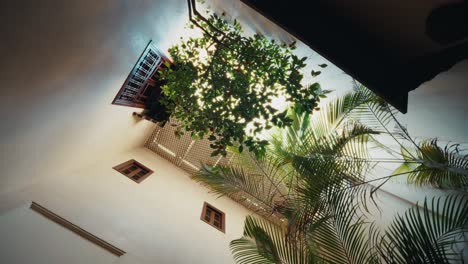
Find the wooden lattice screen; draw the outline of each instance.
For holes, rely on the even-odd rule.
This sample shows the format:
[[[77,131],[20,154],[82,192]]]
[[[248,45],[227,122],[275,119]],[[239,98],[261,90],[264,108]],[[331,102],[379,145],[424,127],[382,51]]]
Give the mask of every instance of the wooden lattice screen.
[[[205,139],[201,140],[193,140],[188,132],[178,139],[175,135],[175,131],[177,122],[173,119],[165,124],[162,128],[158,126],[157,127],[149,138],[146,143],[146,147],[168,160],[177,166],[185,170],[190,174],[194,174],[200,170],[202,164],[215,165],[219,163],[227,164],[232,155],[222,156],[210,157],[213,150],[209,145],[209,141]]]
[[[177,124],[176,120],[172,119],[163,126],[164,127],[157,126],[146,142],[145,147],[151,150],[160,156],[166,159],[178,167],[189,173],[189,175],[194,175],[200,170],[201,164],[205,164],[214,166],[218,164],[227,165],[236,159],[235,156],[229,153],[226,157],[219,156],[211,157],[213,150],[209,145],[210,143],[207,139],[199,140],[193,140],[188,132],[178,139],[174,133]],[[243,196],[230,196],[231,199],[241,204],[245,207],[270,220],[277,223],[281,220],[281,216],[268,212],[264,210],[260,210],[256,203],[249,199]]]

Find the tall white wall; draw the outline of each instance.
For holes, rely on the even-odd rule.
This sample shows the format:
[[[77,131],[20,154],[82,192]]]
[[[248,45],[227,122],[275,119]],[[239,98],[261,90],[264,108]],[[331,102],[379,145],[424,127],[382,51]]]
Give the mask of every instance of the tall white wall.
[[[35,201],[52,211],[84,229],[126,251],[131,256],[135,256],[143,263],[234,263],[228,247],[230,241],[242,236],[244,219],[251,212],[228,198],[221,198],[209,193],[209,189],[205,188],[191,180],[188,174],[152,152],[143,147],[129,152],[121,153],[98,162],[90,166],[66,173],[53,176],[26,191],[23,196],[24,201]],[[115,171],[112,167],[133,158],[155,172],[142,182],[138,184]],[[226,214],[226,234],[200,220],[203,204],[206,201]]]
[[[118,260],[118,257],[87,241],[30,209],[28,204],[9,211],[0,216],[0,254],[1,262],[5,264],[25,264],[29,263],[42,264],[64,263],[71,264],[111,264]]]
[[[49,0],[37,1],[31,0],[5,1],[0,9],[0,31],[2,35],[0,69],[0,166],[2,170],[0,177],[0,211],[18,204],[17,194],[42,180],[42,176],[50,175],[49,171],[58,172],[72,171],[112,155],[141,146],[154,126],[146,121],[139,122],[131,116],[132,111],[139,110],[110,104],[150,39],[164,52],[182,36],[190,36],[193,32],[184,28],[188,20],[187,0],[71,0],[67,1]],[[292,42],[293,37],[239,1],[223,0],[209,1],[213,10],[219,12],[226,11],[227,18],[236,18],[243,23],[249,33],[258,32],[281,41]],[[338,90],[349,84],[350,78],[331,65],[321,76],[325,88]],[[300,42],[298,52],[303,56],[309,56],[308,63],[315,65],[325,61]]]
[[[34,200],[129,252],[120,262],[136,263],[133,257],[160,263],[232,263],[227,247],[228,241],[241,236],[243,219],[248,212],[230,200],[216,199],[204,188],[189,180],[183,172],[144,149],[139,149],[153,128],[153,123],[135,120],[131,115],[134,109],[110,104],[148,41],[152,39],[164,51],[181,37],[187,35],[183,25],[188,21],[186,0],[41,0],[19,0],[3,2],[0,11],[0,30],[2,37],[0,44],[0,123],[0,213]],[[415,136],[438,136],[448,140],[468,142],[467,95],[467,63],[466,61],[410,93],[409,113],[401,118]],[[227,0],[212,0],[213,9],[226,12],[228,16],[242,21],[250,30],[287,42],[294,40],[288,34],[237,1]],[[133,157],[155,170],[154,175],[138,185],[111,169],[115,165]],[[227,231],[223,234],[199,220],[202,204],[205,199],[227,214]],[[324,88],[340,92],[351,88],[351,78],[330,64],[316,80],[322,83]],[[418,189],[397,184],[390,190],[415,202],[426,194],[435,193],[430,189]],[[297,51],[303,56],[309,56],[308,63],[312,66],[326,61],[299,42]],[[390,200],[385,210],[403,210],[408,205],[398,200]]]
[[[138,122],[130,115],[135,109],[110,104],[148,42],[152,38],[163,51],[179,36],[187,19],[185,0],[127,0],[115,1],[73,0],[69,1],[47,0],[42,1],[20,0],[3,2],[0,11],[0,30],[2,37],[0,45],[0,87],[1,91],[0,102],[0,167],[4,168],[0,176],[0,194],[7,192],[16,192],[40,180],[41,172],[72,170],[118,152],[123,152],[142,145],[153,125],[147,122]]]
[[[401,117],[403,124],[407,125],[409,132],[418,137],[437,137],[442,140],[468,144],[468,59],[457,64],[447,71],[441,73],[431,80],[423,84],[415,90],[409,93],[408,113]]]

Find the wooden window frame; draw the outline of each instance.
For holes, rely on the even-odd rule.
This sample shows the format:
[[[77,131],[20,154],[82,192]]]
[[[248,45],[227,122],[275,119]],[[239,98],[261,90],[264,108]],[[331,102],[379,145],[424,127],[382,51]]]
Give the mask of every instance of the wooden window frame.
[[[225,228],[226,218],[225,213],[208,203],[206,202],[204,202],[204,203],[200,219],[218,230],[224,233],[225,233]],[[214,224],[214,218],[215,213],[217,213],[220,215],[221,223],[221,227],[218,227],[218,226]],[[208,207],[212,212],[210,216],[210,220],[206,220],[205,216],[206,216]]]
[[[133,159],[132,159],[113,167],[113,169],[114,169],[123,175],[135,182],[139,184],[140,183],[153,173],[153,171],[139,162]],[[147,173],[141,176],[137,179],[131,178],[140,172],[143,170],[147,171]],[[123,172],[133,166],[135,166],[138,168],[128,173]]]

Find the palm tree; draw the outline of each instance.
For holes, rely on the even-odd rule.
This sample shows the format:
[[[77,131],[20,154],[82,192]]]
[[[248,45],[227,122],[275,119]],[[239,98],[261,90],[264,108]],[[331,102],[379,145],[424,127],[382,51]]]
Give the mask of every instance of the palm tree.
[[[361,123],[362,123],[380,133],[389,135],[399,147],[399,153],[398,153],[375,140],[374,143],[378,145],[383,149],[389,150],[395,158],[395,161],[402,163],[388,178],[403,175],[407,176],[408,183],[419,185],[426,185],[439,188],[457,189],[467,193],[468,189],[468,154],[463,155],[459,148],[460,144],[448,143],[442,146],[436,138],[430,139],[425,139],[417,141],[410,136],[407,130],[398,120],[395,116],[397,111],[385,103],[375,103],[379,100],[370,101],[364,102],[349,111],[346,117]],[[354,89],[361,92],[367,89],[357,82],[354,82]],[[365,94],[371,98],[376,96],[369,93]],[[389,127],[393,125],[393,130]]]
[[[312,224],[301,239],[288,239],[287,233],[278,226],[267,221],[250,217],[246,218],[244,236],[231,242],[231,249],[237,263],[332,263],[435,263],[463,263],[463,252],[468,243],[468,200],[461,196],[447,196],[442,203],[441,198],[431,200],[430,205],[425,199],[423,209],[416,206],[408,210],[403,216],[398,215],[387,230],[382,235],[374,225],[366,223],[362,216],[355,218],[356,212],[347,199],[336,201],[340,206],[332,207],[333,215],[327,218],[323,218]]]
[[[412,263],[425,263],[421,261],[444,261],[461,254],[449,247],[461,242],[460,235],[465,235],[468,216],[467,201],[459,197],[448,197],[445,203],[409,210],[405,216],[399,216],[385,233],[370,222],[361,211],[366,209],[366,201],[380,186],[370,186],[366,176],[378,162],[370,157],[368,150],[369,143],[378,144],[377,135],[388,134],[399,144],[404,140],[414,143],[418,151],[424,150],[407,136],[407,132],[400,126],[400,134],[387,128],[394,119],[395,112],[380,99],[356,82],[355,90],[330,102],[314,117],[292,113],[293,126],[276,132],[266,156],[256,157],[248,152],[237,153],[229,166],[204,167],[195,179],[209,185],[216,193],[251,202],[262,213],[279,215],[285,223],[280,225],[252,217],[246,219],[244,237],[230,243],[235,259],[238,263],[377,263],[384,261],[402,263],[412,254],[424,257],[412,259]],[[428,176],[420,176],[420,168],[411,167],[416,162],[433,169],[436,176],[438,171],[449,172],[443,179],[452,185],[461,169],[467,170],[467,162],[444,156],[456,169],[438,166],[442,160],[433,155],[428,155],[427,151],[419,156],[413,154],[408,157],[421,159],[401,159],[402,166],[389,178],[399,175],[410,175],[409,179]],[[403,247],[402,241],[411,240],[413,235],[419,238],[413,247]],[[426,182],[413,180],[416,184]],[[403,150],[410,153],[406,145]],[[459,179],[462,186],[467,183]],[[403,165],[410,169],[404,171]],[[432,163],[424,162],[429,158]]]

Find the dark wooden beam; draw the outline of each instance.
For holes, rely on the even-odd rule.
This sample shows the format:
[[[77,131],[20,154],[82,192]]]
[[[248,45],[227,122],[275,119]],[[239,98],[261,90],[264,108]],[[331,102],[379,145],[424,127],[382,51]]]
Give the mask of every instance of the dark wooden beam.
[[[36,212],[67,229],[74,233],[91,242],[97,245],[111,253],[119,257],[125,254],[126,252],[119,248],[115,246],[96,236],[56,214],[44,207],[35,202],[32,202],[30,208]]]

